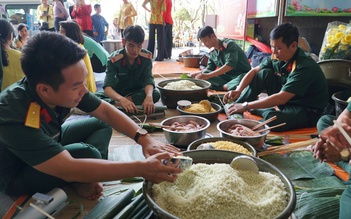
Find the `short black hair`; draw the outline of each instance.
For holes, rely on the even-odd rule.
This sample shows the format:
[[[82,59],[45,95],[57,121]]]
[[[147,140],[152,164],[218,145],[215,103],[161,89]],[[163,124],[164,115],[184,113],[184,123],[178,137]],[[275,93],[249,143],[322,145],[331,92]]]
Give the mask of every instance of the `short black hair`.
[[[125,28],[123,32],[124,37],[123,37],[125,41],[133,41],[138,44],[139,44],[143,43],[145,38],[145,34],[143,28],[141,26],[137,25],[133,26],[134,25],[130,25]]]
[[[299,34],[299,32],[296,26],[295,26],[290,23],[282,23],[274,28],[271,32],[270,35],[270,39],[272,40],[276,40],[280,38],[282,38],[282,42],[288,46],[288,47],[294,42],[298,42]]]
[[[94,9],[96,9],[102,6],[99,4],[95,4],[94,7]]]
[[[216,35],[212,27],[210,26],[205,26],[200,29],[199,30],[197,35],[197,39],[200,40],[200,38],[206,37],[210,37],[213,33],[216,37]]]
[[[77,44],[77,43],[65,36],[54,32],[43,31],[31,37],[22,51],[21,64],[24,74],[25,74],[30,85],[34,87],[39,83],[44,83],[50,85],[54,90],[58,90],[59,86],[65,81],[62,74],[62,70],[82,60],[86,54],[86,50]]]

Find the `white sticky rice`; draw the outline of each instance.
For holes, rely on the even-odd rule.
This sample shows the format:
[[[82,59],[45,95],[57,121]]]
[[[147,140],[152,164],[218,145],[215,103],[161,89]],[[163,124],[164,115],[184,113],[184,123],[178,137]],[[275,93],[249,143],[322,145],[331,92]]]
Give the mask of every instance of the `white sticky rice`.
[[[201,89],[203,88],[197,85],[193,82],[189,80],[178,80],[180,81],[170,82],[162,88],[165,88],[163,89],[176,90],[192,90]]]
[[[182,219],[217,219],[270,218],[274,218],[284,210],[287,205],[287,193],[284,185],[278,176],[265,172],[261,172],[257,175],[249,171],[241,171],[235,170],[228,164],[193,164],[190,168],[179,175],[175,183],[165,182],[153,185],[153,198],[158,205],[169,213]]]

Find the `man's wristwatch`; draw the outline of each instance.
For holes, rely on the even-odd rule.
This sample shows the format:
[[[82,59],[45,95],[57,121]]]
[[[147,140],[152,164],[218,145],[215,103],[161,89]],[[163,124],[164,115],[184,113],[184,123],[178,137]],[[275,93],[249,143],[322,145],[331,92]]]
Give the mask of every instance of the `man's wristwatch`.
[[[138,142],[140,136],[144,136],[148,134],[148,131],[142,128],[139,128],[136,132],[135,136],[134,137],[135,142],[139,143]]]
[[[347,161],[347,163],[350,159],[350,152],[348,148],[345,148],[340,151],[341,158],[343,161]]]
[[[248,108],[248,102],[244,102],[243,105],[243,107],[247,112]]]

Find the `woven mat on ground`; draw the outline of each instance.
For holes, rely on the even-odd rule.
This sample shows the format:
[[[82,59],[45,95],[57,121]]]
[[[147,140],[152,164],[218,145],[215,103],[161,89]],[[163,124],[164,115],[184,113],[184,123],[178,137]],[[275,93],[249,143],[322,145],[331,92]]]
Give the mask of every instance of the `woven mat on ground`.
[[[153,65],[153,70],[152,68],[153,75],[164,75],[176,73],[189,73],[198,72],[201,70],[198,68],[193,68],[185,67],[183,62],[169,62],[165,61],[167,62],[154,62]]]

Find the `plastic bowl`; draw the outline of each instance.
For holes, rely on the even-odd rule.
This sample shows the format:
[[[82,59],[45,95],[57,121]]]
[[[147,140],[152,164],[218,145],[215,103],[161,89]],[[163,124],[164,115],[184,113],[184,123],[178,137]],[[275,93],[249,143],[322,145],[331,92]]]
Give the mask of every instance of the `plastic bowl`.
[[[198,139],[204,138],[206,135],[206,131],[210,124],[209,120],[205,118],[197,116],[185,115],[179,115],[181,116],[177,116],[171,117],[166,119],[161,122],[161,125],[171,125],[175,122],[184,123],[188,122],[190,120],[194,121],[205,127],[198,130],[186,132],[173,131],[165,128],[163,128],[163,133],[168,143],[178,147],[188,147],[189,144],[194,141]]]
[[[165,80],[160,82],[155,86],[159,89],[161,97],[161,102],[169,108],[176,109],[177,105],[178,100],[188,100],[192,102],[195,101],[200,101],[208,98],[207,93],[211,85],[212,84],[204,80],[200,80],[191,78],[187,78],[185,79],[173,79]],[[172,82],[180,81],[181,80],[188,80],[193,82],[197,85],[201,87],[201,89],[189,90],[172,90],[163,88],[169,83]]]
[[[222,107],[219,105],[215,103],[211,103],[212,108],[216,109],[215,110],[215,112],[205,113],[193,113],[185,111],[184,108],[177,106],[177,110],[183,115],[194,115],[198,116],[203,117],[209,120],[211,123],[216,121],[218,117],[219,112],[222,110]]]
[[[332,95],[332,99],[335,101],[335,105],[336,117],[337,117],[344,111],[348,104],[347,100],[348,100],[349,97],[351,97],[351,90],[343,90],[345,91],[340,91],[335,93]]]
[[[232,125],[236,124],[240,124],[245,126],[249,128],[253,128],[256,125],[262,123],[259,121],[247,119],[232,119],[230,120],[226,120],[222,121],[217,124],[217,129],[220,133],[221,138],[222,137],[233,138],[239,140],[244,141],[248,143],[253,146],[256,150],[264,150],[266,135],[270,132],[269,130],[265,131],[259,135],[255,136],[238,136],[229,134],[227,131]],[[265,125],[261,127],[256,130],[261,130],[269,127],[270,126]]]

